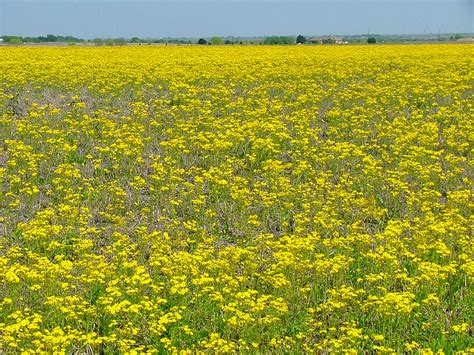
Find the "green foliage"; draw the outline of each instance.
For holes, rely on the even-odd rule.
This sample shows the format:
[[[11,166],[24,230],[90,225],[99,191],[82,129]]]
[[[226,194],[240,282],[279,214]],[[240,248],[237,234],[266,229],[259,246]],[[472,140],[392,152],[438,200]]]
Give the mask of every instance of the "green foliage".
[[[49,33],[46,37],[46,42],[57,42],[58,38],[57,36],[50,34]]]
[[[210,41],[211,44],[214,45],[221,45],[225,42],[224,41],[221,37],[219,37],[215,36],[217,37],[212,37]]]
[[[306,36],[305,38],[303,35],[298,35],[296,41],[296,43],[303,44],[307,42]]]
[[[371,44],[375,44],[376,42],[376,38],[374,37],[370,37],[367,39],[367,43]]]
[[[200,38],[198,41],[199,46],[200,45],[204,45],[208,43],[207,42],[204,38]]]
[[[294,41],[293,37],[287,36],[269,36],[271,37],[266,37],[263,42],[263,44],[268,45],[285,45],[289,44],[294,43]]]
[[[29,37],[24,39],[25,42],[40,43],[51,42],[49,43],[62,42],[70,43],[73,42],[84,42],[84,39],[76,38],[78,37],[68,36],[58,36],[51,34],[45,35],[47,36]]]
[[[45,43],[49,42],[56,43],[54,42],[71,43],[76,43],[85,42],[85,40],[71,36],[59,36],[48,34],[47,36],[43,36],[33,37],[29,36],[27,37],[13,36],[9,35],[0,37],[3,39],[4,43],[18,44],[23,42],[28,43]]]
[[[23,43],[23,39],[21,37],[13,36],[3,36],[2,38],[5,43],[14,44],[19,44]]]

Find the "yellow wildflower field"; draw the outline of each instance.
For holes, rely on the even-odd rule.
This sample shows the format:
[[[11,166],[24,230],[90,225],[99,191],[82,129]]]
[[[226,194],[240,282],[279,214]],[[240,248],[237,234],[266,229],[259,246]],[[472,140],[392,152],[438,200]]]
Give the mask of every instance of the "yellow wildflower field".
[[[0,47],[0,353],[162,353],[166,352],[201,353],[416,352],[473,353],[474,272],[472,227],[474,45],[436,45],[338,46],[209,46],[65,47]]]

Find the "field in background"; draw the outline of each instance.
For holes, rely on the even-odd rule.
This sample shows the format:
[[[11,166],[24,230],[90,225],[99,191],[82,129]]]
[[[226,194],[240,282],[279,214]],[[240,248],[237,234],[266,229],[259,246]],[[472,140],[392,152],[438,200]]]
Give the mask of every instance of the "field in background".
[[[185,350],[215,352],[366,352],[456,351],[473,352],[472,324],[474,264],[472,226],[473,63],[474,45],[283,47],[244,47],[0,48],[0,352],[35,351],[84,353]]]

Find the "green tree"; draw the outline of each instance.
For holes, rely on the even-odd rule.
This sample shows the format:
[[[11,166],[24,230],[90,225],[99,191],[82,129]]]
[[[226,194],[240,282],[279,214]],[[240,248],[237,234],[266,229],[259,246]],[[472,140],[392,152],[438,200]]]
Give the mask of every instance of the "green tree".
[[[222,45],[224,42],[224,40],[220,37],[215,36],[217,37],[212,37],[210,41],[212,45]]]
[[[294,38],[286,36],[269,36],[271,37],[266,37],[263,42],[263,44],[270,45],[282,45],[294,43]]]
[[[50,34],[49,33],[46,37],[46,42],[57,42],[57,36]]]
[[[302,35],[298,35],[296,41],[297,45],[299,42],[299,44],[303,44],[307,42],[307,39]]]
[[[369,37],[367,41],[367,43],[371,44],[375,44],[376,42],[376,38],[374,37]]]
[[[205,39],[201,38],[200,38],[197,43],[201,45],[203,45],[207,44],[207,41]]]
[[[38,42],[36,38],[34,37],[24,37],[23,40],[24,42],[29,43],[33,43]]]
[[[6,39],[6,41],[4,37],[5,42],[11,44],[21,44],[23,43],[23,39],[21,37],[13,36],[7,36],[10,37]]]

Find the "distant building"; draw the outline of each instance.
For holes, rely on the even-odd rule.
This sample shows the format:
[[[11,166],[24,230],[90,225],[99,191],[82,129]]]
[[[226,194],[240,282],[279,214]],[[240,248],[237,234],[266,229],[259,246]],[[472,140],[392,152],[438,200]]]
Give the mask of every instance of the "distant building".
[[[317,36],[309,39],[309,42],[313,43],[324,44],[341,44],[346,43],[342,37],[332,36]]]
[[[470,37],[463,37],[465,38],[461,38],[456,40],[457,42],[468,43],[474,43],[474,38]]]

